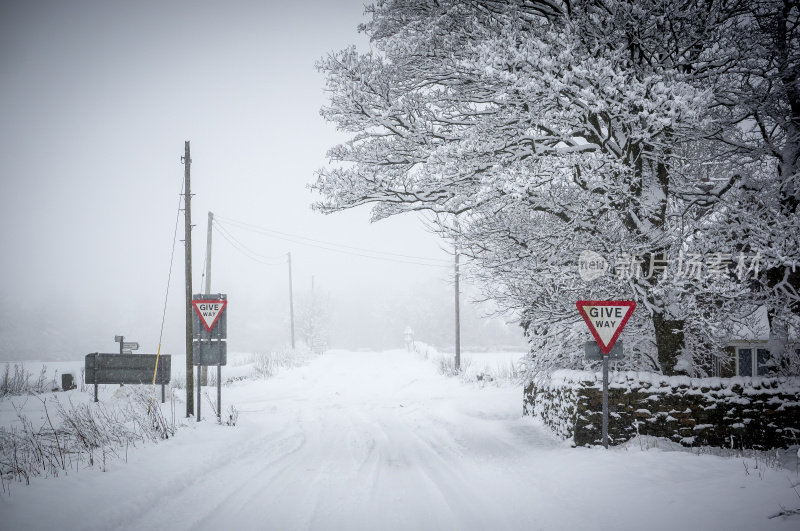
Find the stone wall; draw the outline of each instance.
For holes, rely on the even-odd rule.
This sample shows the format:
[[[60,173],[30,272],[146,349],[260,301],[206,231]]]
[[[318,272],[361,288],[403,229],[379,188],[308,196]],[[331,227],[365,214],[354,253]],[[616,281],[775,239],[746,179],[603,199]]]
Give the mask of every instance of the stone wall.
[[[611,372],[609,378],[609,444],[619,444],[639,434],[664,437],[688,446],[706,445],[742,448],[774,448],[800,444],[800,378],[707,378],[669,377],[650,373],[628,372]],[[525,385],[524,413],[537,417],[556,434],[565,439],[572,439],[577,446],[602,444],[602,375],[598,372],[564,370]]]

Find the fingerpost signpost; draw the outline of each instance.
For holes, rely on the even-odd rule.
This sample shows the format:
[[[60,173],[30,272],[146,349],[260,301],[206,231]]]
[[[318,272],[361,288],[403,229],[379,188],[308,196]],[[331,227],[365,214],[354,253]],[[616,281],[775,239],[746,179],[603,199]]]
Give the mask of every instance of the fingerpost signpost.
[[[608,368],[609,358],[618,359],[623,357],[621,341],[619,346],[616,350],[614,347],[623,329],[636,307],[635,301],[593,301],[585,300],[576,302],[576,306],[580,314],[588,326],[596,342],[596,348],[590,341],[585,345],[586,355],[588,359],[597,359],[594,351],[599,347],[603,362],[602,429],[603,446],[608,449]]]

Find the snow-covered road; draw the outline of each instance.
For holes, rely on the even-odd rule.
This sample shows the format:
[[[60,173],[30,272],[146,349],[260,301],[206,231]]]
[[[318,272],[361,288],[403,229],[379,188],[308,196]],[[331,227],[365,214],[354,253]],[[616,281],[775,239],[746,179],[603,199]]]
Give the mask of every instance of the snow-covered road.
[[[439,375],[432,363],[405,352],[361,353],[334,351],[268,380],[243,382],[224,389],[223,400],[241,410],[237,427],[221,427],[210,420],[184,428],[171,441],[130,451],[128,462],[112,462],[106,472],[90,470],[14,488],[11,496],[0,500],[1,529],[347,529],[351,530],[404,529],[647,529],[797,529],[800,520],[767,519],[782,507],[800,507],[800,499],[790,486],[800,481],[797,473],[771,468],[751,469],[746,475],[742,460],[664,451],[574,449],[554,438],[521,414],[521,389],[515,386],[482,388]]]

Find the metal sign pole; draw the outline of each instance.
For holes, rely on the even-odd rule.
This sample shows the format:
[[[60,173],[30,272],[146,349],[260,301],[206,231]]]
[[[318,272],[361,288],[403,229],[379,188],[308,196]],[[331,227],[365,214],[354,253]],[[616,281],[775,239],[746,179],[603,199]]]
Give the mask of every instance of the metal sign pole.
[[[93,359],[94,367],[94,373],[93,371],[94,379],[94,402],[98,402],[98,371],[99,373],[98,366],[98,353],[95,353],[94,360]]]
[[[602,352],[603,367],[602,424],[602,432],[603,446],[608,449],[608,384],[609,358],[622,331],[636,307],[636,301],[610,301],[582,300],[576,302],[576,306],[581,316],[585,321],[597,344],[598,349]],[[598,359],[594,353],[594,348],[585,347],[587,359]],[[621,343],[615,359],[623,358]]]
[[[195,310],[193,317],[193,329],[195,330],[194,347],[195,356],[194,361],[198,366],[198,378],[200,378],[204,367],[207,371],[209,366],[217,365],[217,408],[216,415],[221,423],[222,416],[221,411],[221,366],[227,363],[227,345],[224,340],[227,334],[227,314],[225,310],[227,303],[227,294],[194,294],[192,304]],[[198,385],[197,396],[197,422],[201,422],[201,391]],[[212,409],[214,408],[214,403],[210,402]]]
[[[196,421],[199,422],[201,421],[201,387],[200,383],[201,371],[201,366],[199,363],[197,366],[197,412],[197,417]],[[202,359],[202,340],[200,343],[200,359]]]
[[[608,420],[609,416],[608,405],[608,379],[609,355],[603,355],[603,383],[602,406],[603,410],[602,413],[602,436],[604,448],[608,449]]]

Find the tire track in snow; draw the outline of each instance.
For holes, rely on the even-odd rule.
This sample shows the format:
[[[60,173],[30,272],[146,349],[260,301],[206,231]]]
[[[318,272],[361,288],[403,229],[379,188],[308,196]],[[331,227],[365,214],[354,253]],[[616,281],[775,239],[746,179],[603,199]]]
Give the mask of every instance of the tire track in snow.
[[[148,499],[136,504],[139,508],[143,505],[150,508],[145,514],[141,514],[141,508],[137,513],[124,516],[119,520],[119,528],[142,529],[155,529],[162,528],[164,523],[161,514],[178,512],[183,516],[170,525],[170,529],[195,529],[200,527],[210,516],[235,497],[236,493],[247,487],[244,473],[256,478],[270,467],[300,449],[305,442],[302,432],[284,436],[277,439],[268,435],[253,440],[233,456],[227,453],[219,455],[211,462],[198,462],[195,467],[166,482],[163,487],[149,494]],[[233,491],[226,492],[227,485],[234,485]]]
[[[324,357],[286,377],[267,392],[273,405],[260,414],[285,418],[281,430],[291,433],[275,438],[274,424],[254,425],[253,430],[271,429],[271,433],[258,433],[246,446],[246,450],[228,462],[221,457],[211,466],[204,466],[202,474],[188,482],[171,482],[171,487],[160,490],[169,497],[152,510],[184,514],[172,528],[218,529],[233,521],[241,526],[265,529],[347,529],[368,528],[376,522],[394,522],[394,529],[454,529],[511,528],[505,520],[496,518],[504,509],[485,499],[484,486],[470,484],[475,477],[473,462],[474,454],[502,459],[514,450],[491,425],[494,418],[468,418],[449,407],[448,392],[423,393],[432,386],[459,385],[438,375],[428,364],[377,355],[366,355],[358,382],[335,362],[336,357]],[[159,521],[157,517],[143,517],[132,522],[131,528],[144,528]],[[420,513],[403,507],[428,508]],[[470,420],[466,428],[458,424],[460,419]],[[209,482],[218,485],[216,489],[202,487]],[[299,378],[303,384],[291,383]]]

